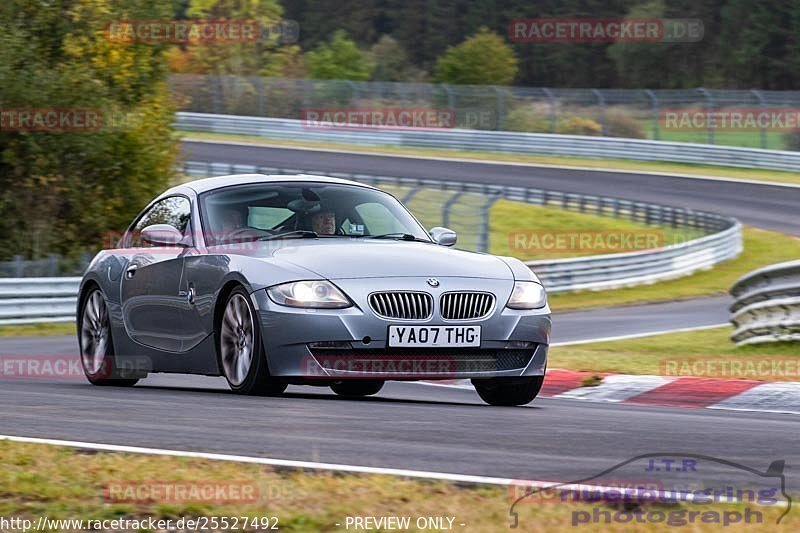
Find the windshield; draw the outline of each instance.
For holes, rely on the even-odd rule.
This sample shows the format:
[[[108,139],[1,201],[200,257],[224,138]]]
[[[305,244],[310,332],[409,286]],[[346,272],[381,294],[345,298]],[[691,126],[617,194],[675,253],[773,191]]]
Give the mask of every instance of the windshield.
[[[351,185],[316,183],[260,183],[228,187],[200,194],[201,214],[206,235],[206,242],[210,245],[246,240],[269,239],[277,236],[298,237],[366,237],[390,234],[409,235],[415,238],[431,241],[425,230],[397,199],[387,193],[369,188]]]

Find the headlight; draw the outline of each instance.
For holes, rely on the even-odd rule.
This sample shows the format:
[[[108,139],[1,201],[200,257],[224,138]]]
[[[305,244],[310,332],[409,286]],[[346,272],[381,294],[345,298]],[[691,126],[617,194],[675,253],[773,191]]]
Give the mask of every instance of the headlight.
[[[339,309],[352,306],[350,301],[338,288],[328,281],[300,281],[274,286],[266,289],[271,300],[278,304],[291,307],[310,308]]]
[[[506,306],[513,309],[535,309],[544,307],[547,303],[546,293],[544,287],[538,283],[534,282],[517,281],[514,285],[514,288]]]

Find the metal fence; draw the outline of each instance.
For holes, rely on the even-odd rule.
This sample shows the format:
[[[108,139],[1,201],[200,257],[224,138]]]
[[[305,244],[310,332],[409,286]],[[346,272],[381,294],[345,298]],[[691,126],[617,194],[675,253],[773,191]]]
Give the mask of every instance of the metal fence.
[[[800,152],[674,142],[567,135],[439,129],[329,128],[308,127],[302,120],[190,113],[178,113],[176,123],[177,128],[187,131],[251,135],[275,139],[333,142],[370,146],[400,146],[458,150],[476,150],[537,155],[598,158],[707,164],[723,166],[795,171],[800,167]]]
[[[735,328],[731,338],[735,342],[740,345],[787,341],[800,342],[800,260],[765,267],[749,273],[736,282],[730,291],[736,300],[731,307],[731,321]]]
[[[464,129],[586,135],[728,145],[775,149],[798,149],[798,139],[792,140],[777,125],[763,123],[734,131],[718,122],[698,125],[680,126],[666,119],[669,111],[694,111],[712,113],[735,109],[765,110],[787,108],[800,109],[800,91],[727,90],[697,89],[673,90],[623,89],[561,89],[495,86],[477,86],[419,83],[378,82],[222,76],[172,75],[170,79],[171,90],[188,112],[296,119],[305,119],[310,111],[337,110],[435,109],[447,111],[452,118],[449,127]]]
[[[20,255],[15,255],[11,261],[0,262],[0,278],[43,277],[72,276],[80,275],[87,267],[91,258],[87,253],[75,258],[67,258],[54,254],[49,254],[46,258],[29,260]]]

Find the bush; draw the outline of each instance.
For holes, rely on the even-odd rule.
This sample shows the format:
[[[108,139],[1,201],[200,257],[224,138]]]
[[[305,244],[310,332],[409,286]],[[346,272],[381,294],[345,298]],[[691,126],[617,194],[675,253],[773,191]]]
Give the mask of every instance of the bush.
[[[509,112],[505,119],[505,130],[512,131],[538,133],[551,133],[551,124],[550,117],[532,105],[527,105],[522,107],[518,107]]]
[[[609,109],[605,116],[605,135],[611,137],[634,138],[645,138],[645,134],[639,121],[634,118],[630,113],[622,109]]]
[[[556,133],[561,134],[596,136],[601,135],[602,131],[601,125],[597,122],[589,118],[573,115],[557,119]]]
[[[784,149],[791,151],[796,151],[800,152],[800,129],[795,129],[795,130],[788,132],[783,135]]]

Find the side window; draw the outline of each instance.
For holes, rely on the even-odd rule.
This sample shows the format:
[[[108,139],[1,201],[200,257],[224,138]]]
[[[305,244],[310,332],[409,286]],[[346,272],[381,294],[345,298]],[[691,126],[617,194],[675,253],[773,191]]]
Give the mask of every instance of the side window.
[[[148,226],[158,224],[166,224],[174,227],[185,235],[190,231],[189,224],[191,217],[191,208],[189,200],[183,197],[174,196],[163,199],[150,207],[139,219],[134,226],[131,233],[127,238],[126,247],[150,247],[150,244],[142,242],[140,236],[142,230]]]

